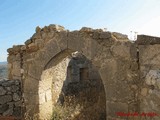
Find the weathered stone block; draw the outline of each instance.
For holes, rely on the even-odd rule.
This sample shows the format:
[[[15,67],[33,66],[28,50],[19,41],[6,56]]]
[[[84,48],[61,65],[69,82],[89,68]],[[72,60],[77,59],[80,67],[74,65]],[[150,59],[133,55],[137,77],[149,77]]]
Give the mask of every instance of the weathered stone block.
[[[4,113],[9,107],[10,106],[6,104],[2,104],[1,106],[0,104],[0,113]]]
[[[111,38],[111,32],[103,32],[101,33],[100,34],[100,38],[105,38],[106,39]]]
[[[60,31],[58,34],[57,32],[58,36],[53,39],[56,39],[57,43],[61,50],[62,51],[66,49],[67,49],[68,45],[68,31]]]
[[[147,96],[148,92],[148,89],[146,88],[142,88],[141,91],[141,95],[143,96]]]
[[[0,104],[4,104],[8,102],[12,101],[12,96],[10,95],[3,95],[5,96],[0,96]]]
[[[13,67],[12,70],[13,68],[12,73],[14,76],[21,76],[20,69],[21,69],[21,65],[20,61],[17,61],[13,63]]]
[[[3,86],[7,87],[7,86],[11,87],[10,86],[15,84],[15,81],[13,80],[8,80],[7,82],[3,82],[2,85]]]
[[[134,49],[132,46],[131,48],[132,45],[132,43],[130,42],[117,42],[112,46],[111,47],[111,51],[113,55],[113,56],[117,57],[121,57],[129,60],[130,59],[135,55],[132,55],[133,54],[135,54],[137,52],[135,48],[136,48],[136,45]],[[131,50],[132,48],[132,54],[131,54]]]
[[[117,32],[112,32],[112,34],[117,40],[128,41],[128,36]]]
[[[74,50],[77,51],[82,52],[82,48],[84,48],[84,41],[83,36],[80,35],[79,31],[72,31],[74,32],[69,32],[68,35],[68,49]]]
[[[39,96],[39,104],[42,104],[46,102],[45,95],[45,91],[44,93],[40,93]]]
[[[82,32],[93,32],[93,29],[91,29],[93,28],[83,27],[79,30]]]
[[[40,99],[38,94],[30,92],[24,92],[24,100],[26,101],[24,101],[26,105],[27,106],[31,105],[35,105],[39,104],[39,99]]]
[[[19,90],[19,86],[13,85],[10,87],[12,92],[15,92]]]
[[[4,112],[3,115],[4,116],[8,116],[13,115],[13,108],[10,108]]]
[[[22,101],[21,100],[16,102],[15,103],[16,108],[18,106],[22,106]]]
[[[50,24],[48,27],[48,28],[51,32],[53,30],[54,32],[54,30],[58,31],[62,31],[66,29],[63,27],[64,26],[54,24]]]
[[[29,93],[27,92],[34,93],[38,93],[38,91],[39,81],[30,77],[27,77],[24,82],[24,92],[26,92]]]
[[[17,116],[21,116],[22,112],[21,114],[21,107],[15,107],[13,111],[13,115],[19,117]]]
[[[35,43],[31,43],[30,45],[29,43],[27,50],[26,48],[27,53],[30,53],[38,51],[39,48],[38,47]]]
[[[7,91],[1,86],[0,87],[0,95],[4,95]]]
[[[44,64],[42,65],[44,65],[48,64],[46,63],[49,62],[51,58],[52,58],[56,55],[61,52],[61,48],[60,47],[57,43],[55,39],[54,40],[47,42],[47,43],[43,51],[40,51],[37,55],[37,60],[38,58],[39,62],[43,62]]]
[[[155,37],[146,35],[139,35],[138,34],[136,43],[139,45],[149,45],[160,44],[160,38],[159,37]]]
[[[156,67],[160,66],[160,62],[159,64],[160,58],[160,53],[159,48],[160,50],[160,45],[139,45],[139,61],[142,67],[142,65],[143,65],[147,66],[145,65],[149,65],[153,67],[156,66]]]
[[[19,101],[21,98],[19,94],[15,93],[13,95],[13,100],[15,101]]]
[[[25,42],[25,45],[28,45],[32,43],[32,41],[33,40],[29,39]]]
[[[37,33],[41,31],[41,28],[38,26],[37,25],[35,32],[36,30],[36,34]]]

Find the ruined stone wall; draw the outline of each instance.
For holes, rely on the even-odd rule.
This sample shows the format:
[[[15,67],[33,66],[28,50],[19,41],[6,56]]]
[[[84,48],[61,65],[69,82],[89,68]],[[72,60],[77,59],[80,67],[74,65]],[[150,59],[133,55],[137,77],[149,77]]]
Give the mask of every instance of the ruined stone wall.
[[[22,58],[22,54],[21,49],[22,45],[18,45],[16,46],[12,46],[14,47],[7,50],[9,53],[10,54],[7,59],[8,63],[8,71],[9,69],[8,74],[8,78],[11,79],[17,79],[21,80],[21,76],[22,68],[21,70],[22,66],[22,60],[23,62]],[[13,50],[14,48],[14,52]]]
[[[139,100],[140,98],[140,111],[146,113],[153,112],[157,114],[157,115],[153,118],[157,120],[160,119],[159,117],[160,113],[160,91],[160,38],[156,37],[146,36],[147,35],[143,35],[139,36],[137,41],[139,53],[139,65],[140,77],[140,81],[139,86],[141,86]]]
[[[51,61],[59,55],[64,59],[67,55],[77,51],[83,54],[87,59],[91,61],[96,68],[102,80],[104,87],[105,91],[106,105],[106,119],[126,119],[130,120],[134,119],[134,116],[127,117],[123,116],[117,116],[116,112],[122,112],[126,113],[131,112],[153,112],[159,113],[159,67],[160,69],[159,54],[159,38],[147,36],[142,35],[138,36],[138,40],[135,42],[128,40],[127,36],[119,33],[114,32],[104,31],[100,29],[84,28],[78,31],[71,31],[64,29],[64,27],[55,25],[51,25],[40,29],[42,28],[36,27],[36,32],[30,39],[25,42],[25,45],[19,46],[15,46],[12,48],[8,49],[9,54],[8,59],[9,74],[9,78],[15,79],[20,78],[23,84],[23,91],[26,108],[26,110],[30,109],[31,115],[34,113],[41,113],[42,117],[46,115],[46,113],[43,114],[43,110],[47,105],[50,106],[50,104],[42,105],[41,103],[45,101],[50,100],[51,87],[52,78],[50,81],[49,77],[42,78],[47,75],[45,75],[45,70],[48,70],[52,66]],[[139,116],[135,119],[141,119]],[[159,118],[154,117],[158,120]]]
[[[22,97],[21,88],[21,84],[19,80],[1,80],[0,83],[0,119],[2,119],[2,115],[3,116],[7,117],[10,116],[21,118],[22,112]]]

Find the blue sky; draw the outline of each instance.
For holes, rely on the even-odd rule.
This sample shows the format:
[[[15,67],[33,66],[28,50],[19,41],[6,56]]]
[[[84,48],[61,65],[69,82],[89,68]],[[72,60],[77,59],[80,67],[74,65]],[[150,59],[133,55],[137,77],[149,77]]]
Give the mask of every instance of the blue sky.
[[[141,34],[146,34],[156,36],[160,36],[160,0],[0,0],[0,57],[0,61],[6,61],[7,55],[6,50],[14,45],[22,44],[28,39],[32,36],[35,31],[36,26],[44,27],[45,25],[54,24],[59,24],[70,30],[74,30],[79,29],[84,26],[95,28],[108,28],[106,30],[119,32],[130,35],[130,31],[135,31]]]

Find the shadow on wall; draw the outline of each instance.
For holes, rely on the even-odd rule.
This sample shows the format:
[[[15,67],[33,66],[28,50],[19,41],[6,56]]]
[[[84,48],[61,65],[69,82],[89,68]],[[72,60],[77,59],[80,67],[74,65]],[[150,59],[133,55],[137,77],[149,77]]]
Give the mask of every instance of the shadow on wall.
[[[102,81],[98,72],[92,63],[84,56],[80,53],[79,52],[75,52],[71,54],[73,55],[69,55],[61,60],[59,58],[59,62],[58,64],[55,60],[54,62],[54,66],[50,64],[49,70],[50,68],[52,72],[52,84],[52,93],[53,111],[52,118],[53,120],[57,119],[61,119],[82,120],[105,120],[106,118],[106,105],[105,92],[104,87]]]

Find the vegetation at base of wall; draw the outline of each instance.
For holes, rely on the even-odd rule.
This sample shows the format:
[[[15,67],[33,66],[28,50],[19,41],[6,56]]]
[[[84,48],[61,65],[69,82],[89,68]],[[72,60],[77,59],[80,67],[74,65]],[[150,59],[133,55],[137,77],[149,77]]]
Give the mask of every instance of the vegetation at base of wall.
[[[59,104],[57,104],[53,107],[53,111],[52,115],[51,120],[73,120],[75,116],[79,114],[81,110],[81,107],[79,105],[75,106],[63,106]]]
[[[90,92],[91,95],[91,91],[86,93],[79,93],[78,96],[64,96],[64,102],[54,105],[53,108],[52,116],[50,120],[106,120],[105,106],[104,105],[100,103],[105,103],[101,99],[94,101],[95,99],[90,97],[92,99],[86,98],[86,95],[90,96],[89,95]],[[93,93],[96,91],[92,90]]]
[[[30,110],[29,110],[25,112],[24,116],[24,120],[40,120],[38,118],[38,114],[34,114],[33,117],[29,114]]]

